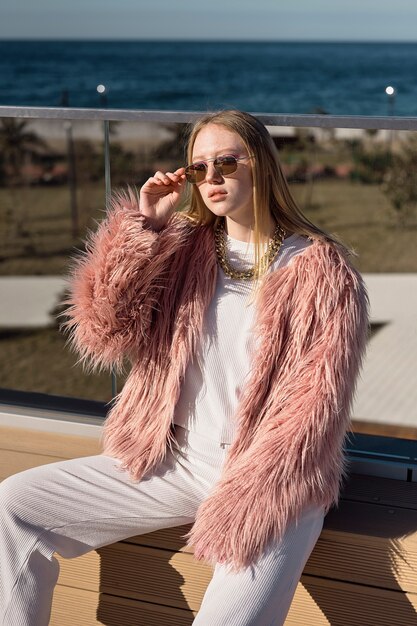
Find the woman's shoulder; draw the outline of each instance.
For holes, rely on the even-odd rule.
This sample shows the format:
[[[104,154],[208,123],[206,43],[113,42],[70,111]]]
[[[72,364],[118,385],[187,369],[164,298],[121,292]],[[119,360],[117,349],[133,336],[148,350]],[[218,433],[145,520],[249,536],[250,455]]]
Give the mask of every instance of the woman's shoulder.
[[[289,269],[302,276],[303,281],[337,283],[341,284],[352,281],[362,281],[362,277],[353,263],[354,252],[338,242],[319,237],[311,237],[294,233],[284,240],[287,252]]]
[[[284,238],[281,248],[281,255],[285,257],[286,264],[291,263],[296,256],[302,253],[306,250],[313,244],[313,240],[306,236],[296,233],[290,233]]]
[[[289,249],[294,257],[302,254],[302,259],[309,262],[319,261],[324,262],[326,261],[332,264],[336,262],[346,262],[348,266],[351,265],[351,260],[355,253],[340,243],[331,239],[327,239],[323,237],[308,236],[303,234],[291,233],[283,240],[283,248]]]

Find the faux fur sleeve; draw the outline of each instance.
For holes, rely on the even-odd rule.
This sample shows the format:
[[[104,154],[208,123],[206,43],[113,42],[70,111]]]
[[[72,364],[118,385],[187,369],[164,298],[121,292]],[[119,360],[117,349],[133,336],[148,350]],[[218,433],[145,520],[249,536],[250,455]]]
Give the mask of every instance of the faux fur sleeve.
[[[67,342],[80,357],[77,363],[81,363],[86,371],[114,369],[119,373],[123,371],[123,360],[125,356],[134,357],[141,343],[146,340],[150,327],[153,308],[157,306],[158,296],[158,278],[162,273],[170,253],[169,245],[162,246],[165,252],[159,253],[161,249],[161,238],[176,218],[175,213],[159,232],[153,229],[151,221],[140,213],[137,199],[131,188],[113,192],[107,215],[94,232],[89,232],[86,239],[86,251],[71,259],[67,279],[67,292],[69,296],[61,303],[69,306],[61,315],[67,319],[59,327],[68,334]]]
[[[248,407],[261,407],[260,414],[249,416],[246,431],[237,436],[231,447],[220,481],[198,510],[195,524],[186,536],[197,559],[227,563],[237,570],[248,565],[260,555],[271,536],[280,541],[290,520],[299,516],[307,505],[315,503],[324,505],[326,513],[332,504],[337,504],[342,481],[346,474],[346,461],[343,449],[344,438],[350,425],[350,409],[368,335],[368,298],[361,275],[352,268],[341,254],[329,245],[317,242],[294,260],[292,269],[278,273],[274,286],[278,298],[265,298],[261,305],[260,326],[277,324],[260,347],[257,362],[253,365],[260,371],[272,354],[275,361],[269,378],[259,387],[247,390],[245,402]],[[244,428],[245,415],[240,416]]]

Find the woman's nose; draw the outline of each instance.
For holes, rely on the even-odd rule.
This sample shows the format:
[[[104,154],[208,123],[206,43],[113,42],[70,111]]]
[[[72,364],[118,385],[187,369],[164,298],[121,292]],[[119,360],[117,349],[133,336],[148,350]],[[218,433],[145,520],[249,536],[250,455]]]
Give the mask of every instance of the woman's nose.
[[[223,179],[221,174],[215,169],[213,162],[208,162],[207,164],[206,181],[209,182],[222,182]]]

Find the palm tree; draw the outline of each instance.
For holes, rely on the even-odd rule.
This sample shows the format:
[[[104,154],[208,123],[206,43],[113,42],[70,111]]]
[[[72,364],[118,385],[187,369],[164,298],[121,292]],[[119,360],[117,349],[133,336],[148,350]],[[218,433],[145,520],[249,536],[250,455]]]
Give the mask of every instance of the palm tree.
[[[25,120],[19,120],[15,118],[3,118],[0,123],[0,150],[2,154],[4,164],[11,173],[11,183],[17,184],[20,182],[21,168],[26,158],[32,158],[39,154],[39,148],[47,149],[48,147],[46,142],[34,132],[27,128],[28,122]]]
[[[47,149],[48,147],[46,142],[34,132],[28,129],[28,121],[14,118],[4,118],[0,120],[0,151],[5,182],[10,187],[18,187],[25,184],[25,180],[22,177],[22,168],[25,162],[30,159],[39,154],[40,149]],[[27,232],[24,227],[25,221],[25,209],[21,200],[17,197],[12,198],[14,228],[16,236],[24,236]],[[12,196],[15,195],[12,191]]]

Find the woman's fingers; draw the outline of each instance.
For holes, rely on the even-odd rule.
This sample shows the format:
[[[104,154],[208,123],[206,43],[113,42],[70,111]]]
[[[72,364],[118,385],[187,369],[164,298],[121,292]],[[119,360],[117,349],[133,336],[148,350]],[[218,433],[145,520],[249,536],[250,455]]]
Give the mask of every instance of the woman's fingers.
[[[164,187],[173,183],[170,179],[159,176],[157,176],[158,172],[154,176],[148,178],[146,182],[143,186],[143,187],[148,188],[150,188],[156,185],[156,186],[160,187]]]
[[[181,167],[174,172],[166,172],[158,171],[146,181],[141,190],[144,193],[151,193],[149,194],[157,193],[157,195],[166,195],[171,193],[181,193],[185,184],[185,168]]]
[[[146,185],[171,186],[182,185],[185,181],[185,174],[174,172],[175,173],[169,172],[165,173],[158,171],[151,177],[147,180]]]
[[[166,174],[160,171],[158,171],[154,174],[154,178],[161,181],[163,184],[168,185],[166,184],[171,184],[171,180],[170,179]]]
[[[164,183],[160,180],[154,177],[150,177],[146,182],[144,185],[144,186],[153,185],[164,185]]]
[[[156,184],[170,185],[173,183],[178,183],[185,179],[185,174],[178,174],[177,172],[171,173],[173,172],[168,172],[164,173],[159,171],[154,174],[154,176],[147,180],[157,183]]]
[[[142,211],[146,214],[151,215],[162,221],[166,219],[175,209],[179,202],[185,186],[185,168],[181,167],[174,172],[166,172],[158,171],[145,182],[140,191],[140,202]]]
[[[175,182],[176,182],[182,179],[185,179],[185,168],[180,168],[180,169],[174,172],[167,172],[164,174],[161,173],[163,177],[168,178]]]

